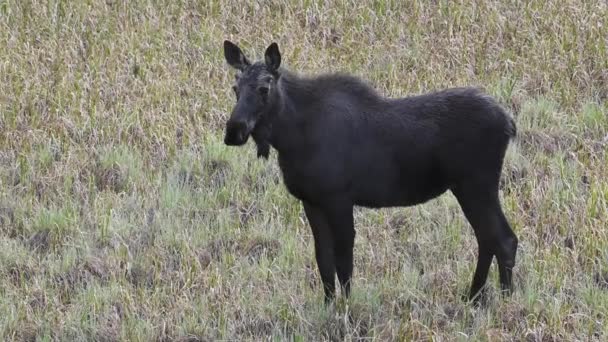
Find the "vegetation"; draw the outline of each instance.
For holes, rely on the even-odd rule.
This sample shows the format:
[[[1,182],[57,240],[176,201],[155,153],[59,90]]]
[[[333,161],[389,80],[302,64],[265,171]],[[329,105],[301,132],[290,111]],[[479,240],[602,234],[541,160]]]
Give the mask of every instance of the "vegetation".
[[[412,340],[607,340],[608,336],[608,5],[605,1],[425,1],[421,0],[257,1],[29,1],[4,0],[0,2],[0,292],[0,334],[3,340],[212,340],[221,339],[334,340],[339,339]],[[476,245],[471,229],[450,193],[419,207],[356,211],[354,291],[351,300],[325,309],[313,251],[312,236],[300,204],[284,189],[274,153],[269,161],[257,160],[254,147],[228,148],[222,144],[223,125],[235,100],[230,88],[233,76],[222,55],[222,40],[231,39],[258,59],[269,42],[278,41],[286,67],[304,73],[347,71],[363,77],[387,96],[404,96],[452,86],[478,85],[500,100],[516,116],[519,136],[508,152],[501,195],[507,216],[520,239],[513,297],[502,299],[498,294],[496,267],[492,268],[489,306],[478,309],[462,301],[475,267]]]

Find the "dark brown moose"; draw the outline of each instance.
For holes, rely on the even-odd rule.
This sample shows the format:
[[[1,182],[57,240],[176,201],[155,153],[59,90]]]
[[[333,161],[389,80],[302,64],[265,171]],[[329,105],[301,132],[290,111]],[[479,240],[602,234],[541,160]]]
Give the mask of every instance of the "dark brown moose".
[[[370,208],[410,206],[426,202],[449,190],[454,194],[473,229],[478,243],[478,260],[469,295],[475,302],[481,297],[493,256],[497,257],[501,288],[507,293],[512,292],[512,269],[515,263],[518,240],[504,216],[499,199],[499,180],[507,146],[516,133],[515,121],[490,97],[473,88],[456,88],[405,98],[385,98],[361,80],[349,75],[337,74],[303,77],[281,68],[281,56],[277,44],[273,43],[266,49],[264,61],[251,63],[238,46],[228,41],[224,41],[225,60],[238,71],[234,88],[236,104],[226,125],[225,144],[237,146],[245,144],[251,135],[257,146],[258,156],[267,158],[271,147],[277,151],[284,182],[289,192],[301,201],[314,235],[316,259],[323,284],[326,304],[335,297],[335,273],[346,298],[350,293],[355,233],[352,208],[356,205]]]

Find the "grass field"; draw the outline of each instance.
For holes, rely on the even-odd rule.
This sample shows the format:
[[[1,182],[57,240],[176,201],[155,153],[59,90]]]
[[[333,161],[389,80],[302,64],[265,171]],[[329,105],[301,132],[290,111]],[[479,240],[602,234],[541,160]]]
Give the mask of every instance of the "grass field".
[[[489,1],[357,0],[239,1],[36,1],[0,0],[0,337],[4,340],[190,341],[225,340],[450,340],[607,341],[608,335],[608,4],[605,0]],[[312,235],[300,204],[284,189],[274,152],[269,161],[257,160],[252,142],[241,149],[223,146],[223,126],[235,100],[230,88],[234,75],[223,59],[222,40],[237,41],[256,60],[271,41],[278,41],[286,68],[306,74],[345,70],[363,77],[388,97],[417,94],[447,87],[472,85],[483,87],[515,115],[520,135],[508,151],[501,194],[506,214],[520,240],[515,276],[516,291],[511,298],[500,299],[495,265],[491,272],[488,308],[474,308],[460,299],[468,290],[476,257],[476,241],[451,193],[417,207],[379,210],[356,209],[355,282],[351,300],[325,309],[313,251]]]

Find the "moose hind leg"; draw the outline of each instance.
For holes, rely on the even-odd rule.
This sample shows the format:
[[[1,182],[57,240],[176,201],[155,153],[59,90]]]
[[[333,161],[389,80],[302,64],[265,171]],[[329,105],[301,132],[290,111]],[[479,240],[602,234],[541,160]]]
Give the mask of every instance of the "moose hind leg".
[[[334,240],[334,255],[336,266],[337,275],[339,280],[343,296],[347,298],[350,294],[352,274],[353,270],[353,253],[355,234],[353,216],[353,206],[346,203],[340,203],[330,208],[327,215],[331,224]]]
[[[512,270],[515,265],[516,256],[518,243],[518,239],[508,223],[501,208],[498,206],[497,213],[502,226],[501,235],[498,244],[499,244],[496,253],[498,263],[500,283],[502,291],[507,294],[511,294],[513,290]]]
[[[479,298],[478,294],[484,287],[493,256],[497,256],[501,285],[502,289],[510,293],[512,289],[512,269],[514,265],[517,245],[517,239],[505,219],[501,209],[497,191],[490,191],[494,187],[474,186],[461,186],[453,191],[459,202],[467,219],[472,226],[475,233],[479,248],[477,265],[471,286],[470,299],[477,301]]]
[[[473,300],[474,302],[478,302],[485,298],[485,285],[492,260],[494,256],[489,249],[479,243],[477,265],[475,271],[472,282],[469,294],[469,300]]]
[[[323,286],[325,298],[326,305],[333,300],[335,296],[335,261],[333,251],[333,238],[331,230],[324,213],[317,207],[304,202],[303,206],[313,234],[315,245],[315,254],[317,263]]]
[[[350,293],[353,268],[353,252],[354,238],[355,236],[354,231],[350,232],[343,232],[344,236],[336,237],[336,240],[334,252],[336,263],[337,276],[341,286],[342,292],[345,297],[349,297]]]

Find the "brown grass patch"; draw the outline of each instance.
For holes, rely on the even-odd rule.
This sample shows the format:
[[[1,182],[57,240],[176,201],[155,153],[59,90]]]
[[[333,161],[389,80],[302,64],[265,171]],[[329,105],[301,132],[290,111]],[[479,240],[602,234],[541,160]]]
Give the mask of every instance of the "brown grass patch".
[[[239,215],[239,220],[242,227],[247,227],[248,223],[249,223],[250,219],[258,215],[261,211],[258,206],[255,202],[251,202],[251,203],[240,206],[237,206],[236,209]]]
[[[33,321],[28,320],[21,323],[19,327],[12,329],[13,331],[9,330],[5,336],[11,336],[16,341],[33,342],[37,341],[41,333],[39,325]]]
[[[136,287],[140,288],[144,287],[149,289],[154,286],[154,270],[145,267],[135,262],[127,273],[126,277],[128,281]]]
[[[51,239],[50,232],[47,228],[36,232],[27,240],[27,243],[31,249],[35,250],[34,251],[43,253],[48,251],[51,245]]]
[[[28,302],[29,307],[31,307],[33,311],[34,310],[41,310],[41,311],[45,309],[49,301],[45,292],[41,290],[35,290],[31,295]]]
[[[527,168],[519,165],[510,164],[506,164],[503,168],[499,184],[499,189],[505,191],[508,195],[511,190],[517,188],[519,184],[523,181],[525,181],[529,174]]]
[[[263,255],[270,259],[274,259],[278,253],[280,249],[281,245],[279,240],[258,238],[254,240],[246,242],[243,247],[244,255],[248,257],[251,260],[258,261]]]
[[[110,310],[103,315],[99,320],[98,329],[94,334],[94,341],[114,342],[121,341],[121,334],[120,336],[122,321],[124,317],[124,310],[122,304],[116,303],[111,306]]]
[[[230,170],[230,165],[227,161],[223,160],[211,159],[213,160],[209,160],[205,163],[205,167],[207,171],[209,181],[208,182],[209,185],[218,188],[223,187],[228,173]]]
[[[201,251],[197,251],[197,256],[202,270],[206,269],[210,264],[212,260],[212,256],[210,252],[206,250],[199,250]]]
[[[97,165],[94,172],[97,189],[101,191],[108,190],[118,193],[126,191],[128,184],[128,180],[126,172],[117,165],[115,164],[108,167],[105,167],[101,165]]]
[[[254,319],[244,320],[244,322],[240,322],[236,330],[236,334],[243,338],[262,338],[270,335],[273,329],[273,322],[259,318],[252,318]]]
[[[528,130],[520,133],[518,139],[524,152],[529,155],[533,155],[539,151],[548,155],[553,155],[559,151],[564,151],[568,152],[575,151],[579,148],[579,143],[577,137],[572,134],[566,133],[543,132]]]
[[[30,267],[26,265],[20,264],[11,264],[6,269],[7,275],[13,285],[17,286],[21,286],[22,284],[27,283],[33,278],[34,274],[34,270]]]
[[[16,238],[18,235],[19,229],[17,228],[17,224],[15,216],[15,212],[13,208],[7,207],[0,207],[0,234],[4,234],[10,238]]]
[[[177,337],[175,340],[177,342],[208,342],[213,340],[205,337],[194,335],[188,335],[186,336]],[[171,340],[170,338],[169,341]]]
[[[596,285],[600,288],[606,290],[608,290],[608,271],[604,270],[605,271],[596,271],[594,274],[593,278]]]
[[[102,278],[106,277],[106,275],[102,274],[97,275],[97,270],[94,271],[96,274],[94,274],[89,271],[90,267],[83,265],[77,265],[72,267],[68,270],[64,272],[60,273],[55,276],[53,281],[56,287],[64,289],[64,291],[68,292],[72,292],[76,290],[80,290],[87,287],[95,277]]]
[[[208,253],[213,260],[220,260],[223,254],[235,254],[240,256],[249,258],[250,260],[257,261],[263,256],[270,258],[275,258],[279,251],[281,245],[279,241],[274,239],[260,238],[256,238],[251,240],[243,240],[239,241],[235,240],[218,239],[210,242],[204,250]]]

